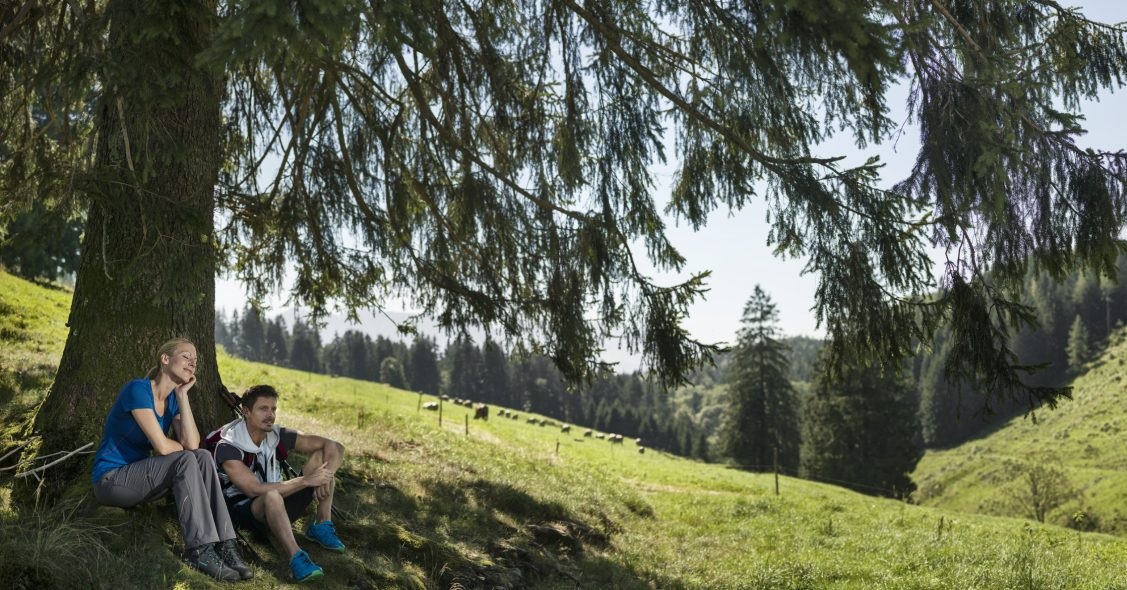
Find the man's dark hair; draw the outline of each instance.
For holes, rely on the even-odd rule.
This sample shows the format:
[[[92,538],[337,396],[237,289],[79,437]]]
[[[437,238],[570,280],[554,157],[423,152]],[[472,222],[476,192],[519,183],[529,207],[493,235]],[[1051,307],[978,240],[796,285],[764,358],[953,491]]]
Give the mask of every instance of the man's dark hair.
[[[252,409],[258,398],[265,397],[279,398],[278,392],[270,385],[261,384],[250,387],[244,393],[240,400],[241,405],[248,410]]]

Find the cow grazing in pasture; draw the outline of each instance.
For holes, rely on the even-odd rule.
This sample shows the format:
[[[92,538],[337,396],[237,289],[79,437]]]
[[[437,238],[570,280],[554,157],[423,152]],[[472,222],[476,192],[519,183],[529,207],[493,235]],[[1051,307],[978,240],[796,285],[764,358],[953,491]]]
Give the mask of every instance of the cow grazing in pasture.
[[[439,407],[438,402],[428,402],[423,405],[423,409],[433,411],[437,411]]]
[[[489,413],[489,407],[483,403],[474,404],[474,413],[473,418],[476,420],[480,419],[481,420],[487,421]]]

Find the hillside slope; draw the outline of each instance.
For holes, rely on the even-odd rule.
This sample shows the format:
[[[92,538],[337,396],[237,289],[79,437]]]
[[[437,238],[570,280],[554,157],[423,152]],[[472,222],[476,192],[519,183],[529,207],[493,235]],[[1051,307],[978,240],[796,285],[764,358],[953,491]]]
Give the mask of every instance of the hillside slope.
[[[986,514],[1031,517],[1030,497],[1057,498],[1064,503],[1048,512],[1046,521],[1117,533],[1127,531],[1127,427],[1127,406],[1124,402],[1127,372],[1127,331],[1114,332],[1111,342],[1101,357],[1087,365],[1084,373],[1075,379],[1073,401],[1064,400],[1057,409],[1011,420],[990,435],[947,450],[928,451],[912,475],[918,486],[917,500],[925,505]],[[1054,493],[1054,472],[1060,489]],[[1033,484],[1040,486],[1040,491],[1031,494]]]
[[[420,396],[378,384],[296,372],[220,356],[220,368],[226,382],[237,389],[264,381],[281,389],[280,422],[335,437],[348,447],[346,466],[340,473],[340,506],[349,517],[336,523],[350,551],[342,556],[311,548],[312,557],[326,568],[325,588],[422,588],[755,589],[978,589],[1009,588],[1127,589],[1127,543],[1107,535],[1087,534],[1010,519],[960,514],[868,497],[826,485],[781,477],[778,495],[772,475],[740,472],[650,452],[641,455],[630,441],[622,446],[518,419],[493,416],[486,422],[469,420],[466,408],[446,404],[441,415],[419,409]],[[83,504],[39,510],[11,505],[7,491],[12,479],[0,472],[0,587],[82,587],[207,588],[220,586],[181,565],[179,533],[168,505],[129,511]],[[8,289],[0,290],[4,326],[18,326],[0,334],[5,355],[31,354],[31,316],[62,317],[66,313],[48,307],[48,295],[14,300]],[[256,579],[238,588],[272,588],[289,584],[286,567],[267,542],[251,541],[259,556]],[[12,443],[0,440],[0,455]]]

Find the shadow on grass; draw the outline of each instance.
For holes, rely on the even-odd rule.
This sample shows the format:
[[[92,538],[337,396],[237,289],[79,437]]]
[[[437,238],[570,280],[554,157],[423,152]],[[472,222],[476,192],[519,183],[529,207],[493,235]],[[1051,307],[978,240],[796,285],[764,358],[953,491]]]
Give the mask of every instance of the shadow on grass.
[[[354,520],[336,526],[358,561],[370,563],[379,557],[387,558],[396,571],[381,573],[373,582],[387,581],[389,573],[400,579],[405,572],[420,572],[425,578],[422,587],[431,588],[611,588],[686,588],[680,581],[637,570],[615,559],[612,551],[614,522],[592,523],[558,503],[540,500],[520,489],[484,478],[421,481],[426,496],[412,495],[389,483],[345,486],[343,497],[349,499],[345,507]],[[354,580],[371,569],[350,572]]]

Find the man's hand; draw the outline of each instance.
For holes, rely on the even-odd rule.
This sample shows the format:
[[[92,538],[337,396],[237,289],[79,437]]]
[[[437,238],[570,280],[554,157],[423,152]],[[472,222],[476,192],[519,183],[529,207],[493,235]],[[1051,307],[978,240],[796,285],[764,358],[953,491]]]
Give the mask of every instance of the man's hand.
[[[312,487],[316,488],[314,495],[319,501],[323,496],[327,496],[329,485],[332,480],[333,474],[327,467],[329,463],[325,462],[302,476],[303,483],[308,487]]]

